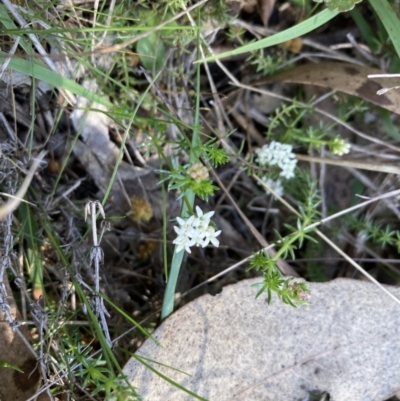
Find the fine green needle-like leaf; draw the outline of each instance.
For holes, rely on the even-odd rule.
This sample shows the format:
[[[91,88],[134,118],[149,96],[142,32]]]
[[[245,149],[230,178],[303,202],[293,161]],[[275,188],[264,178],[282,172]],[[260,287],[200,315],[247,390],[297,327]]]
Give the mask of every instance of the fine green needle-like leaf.
[[[282,43],[306,34],[316,29],[338,15],[339,11],[326,9],[319,13],[300,23],[293,27],[266,38],[241,47],[232,51],[226,52],[213,56],[207,57],[204,59],[199,60],[199,62],[212,61],[226,57],[243,53],[257,50]]]

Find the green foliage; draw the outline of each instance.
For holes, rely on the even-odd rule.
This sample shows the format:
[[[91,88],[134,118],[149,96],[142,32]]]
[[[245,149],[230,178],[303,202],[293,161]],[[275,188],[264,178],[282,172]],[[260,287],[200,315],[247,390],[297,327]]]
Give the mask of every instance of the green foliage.
[[[176,13],[185,9],[186,9],[187,6],[189,2],[188,0],[161,0],[159,3],[164,6],[162,8],[166,7],[172,14]]]
[[[298,226],[305,227],[311,224],[316,222],[320,216],[319,207],[321,203],[320,193],[317,188],[318,184],[316,180],[311,179],[305,172],[304,174],[299,176],[298,181],[302,186],[298,196],[299,204],[299,211],[301,215],[301,219],[302,220],[298,219]]]
[[[136,394],[133,393],[129,385],[123,381],[123,377],[119,377],[117,378],[107,365],[103,355],[101,353],[96,357],[90,355],[93,354],[93,350],[91,346],[84,346],[80,344],[67,344],[66,354],[68,357],[69,362],[67,366],[69,370],[75,364],[76,371],[74,376],[82,380],[82,387],[88,390],[92,396],[102,393],[104,393],[106,398],[110,398],[111,396],[123,392],[126,396],[128,393],[132,400],[136,399]]]
[[[136,46],[136,50],[143,65],[148,71],[158,71],[165,67],[167,52],[167,44],[175,44],[180,40],[189,40],[193,39],[193,35],[192,30],[185,30],[183,34],[177,21],[172,21],[164,27],[138,40]],[[164,8],[148,10],[143,8],[139,12],[140,18],[138,22],[139,26],[144,27],[149,30],[159,25],[171,17]],[[184,6],[184,3],[180,1],[168,2],[169,5],[175,12],[177,7],[179,8]]]
[[[395,246],[400,253],[400,230],[395,230],[388,225],[384,226],[380,223],[372,221],[366,221],[359,219],[352,218],[346,220],[346,224],[348,224],[350,228],[354,228],[359,232],[363,233],[364,239],[378,245],[383,248],[389,246]]]
[[[237,41],[242,45],[244,45],[246,43],[244,37],[246,33],[246,30],[242,27],[235,25],[229,25],[229,27],[227,31],[227,37],[232,41]]]
[[[153,33],[137,41],[136,49],[139,55],[141,61],[144,67],[145,68],[150,71],[156,70],[157,71],[161,69],[165,65],[166,53],[166,49],[164,43],[160,37],[157,33]]]
[[[304,118],[308,115],[314,117],[314,110],[294,101],[290,104],[284,104],[279,108],[275,112],[271,119],[270,123],[268,127],[267,136],[272,139],[280,138],[280,141],[294,145],[298,143],[307,146],[309,151],[314,149],[320,151],[323,146],[327,146],[332,153],[340,156],[349,152],[350,148],[349,144],[337,135],[332,136],[331,132],[335,125],[331,124],[317,127],[306,124]],[[353,114],[365,109],[360,106],[361,108],[353,107],[347,116],[343,116],[343,120]]]
[[[168,180],[169,182],[168,186],[168,190],[179,190],[180,194],[179,193],[178,199],[183,197],[188,191],[192,191],[195,195],[206,201],[207,201],[210,196],[213,196],[214,192],[218,189],[212,182],[209,178],[202,179],[201,181],[198,181],[189,175],[187,171],[190,165],[188,164],[183,166],[177,165],[171,171],[165,170],[159,170],[167,176],[163,181]]]
[[[290,257],[295,258],[295,249],[303,247],[304,241],[308,240],[315,243],[317,241],[310,235],[314,229],[310,225],[317,221],[319,214],[318,207],[320,203],[320,197],[316,188],[317,183],[306,176],[307,175],[301,175],[299,181],[302,190],[302,194],[299,198],[300,203],[299,208],[301,217],[297,219],[296,227],[289,224],[284,225],[291,232],[283,238],[279,232],[275,231],[278,239],[275,243],[276,253],[272,258],[265,249],[258,252],[253,255],[249,262],[249,269],[255,269],[263,272],[263,283],[259,284],[261,288],[258,293],[257,297],[266,291],[268,304],[272,301],[272,294],[275,293],[281,301],[292,306],[307,304],[309,297],[309,291],[305,283],[300,283],[291,278],[284,278],[277,266],[278,259]]]
[[[261,287],[256,296],[257,298],[265,292],[267,292],[267,301],[269,305],[272,301],[272,294],[275,293],[282,302],[291,306],[295,307],[302,305],[308,304],[309,296],[310,292],[306,284],[306,283],[297,282],[292,278],[285,279],[276,267],[274,263],[271,263],[272,259],[271,260],[266,252],[262,255],[264,256],[265,269],[263,277],[263,282],[253,286],[257,287]],[[262,260],[259,256],[259,262]]]
[[[226,152],[225,148],[220,148],[216,139],[211,139],[204,144],[199,147],[200,154],[202,154],[205,160],[209,161],[214,167],[217,167],[228,162],[229,161],[229,157]]]
[[[260,73],[264,76],[270,75],[274,73],[278,68],[280,66],[286,61],[284,56],[282,52],[274,54],[265,54],[264,48],[258,51],[253,53],[248,57],[246,61],[251,63],[251,64],[256,66],[256,72]]]
[[[273,270],[275,266],[275,264],[270,258],[267,251],[265,250],[261,250],[253,255],[249,263],[250,264],[249,269],[253,268],[258,271],[261,270]]]

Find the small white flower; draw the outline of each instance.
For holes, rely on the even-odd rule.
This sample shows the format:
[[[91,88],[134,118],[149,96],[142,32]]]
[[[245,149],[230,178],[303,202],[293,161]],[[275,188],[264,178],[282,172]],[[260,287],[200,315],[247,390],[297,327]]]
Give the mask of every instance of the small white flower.
[[[201,229],[200,229],[195,232],[193,237],[192,238],[192,239],[194,243],[193,245],[198,247],[201,246],[202,246],[204,240],[205,230]]]
[[[196,208],[197,218],[201,221],[202,225],[202,226],[206,226],[208,227],[211,217],[213,216],[215,212],[213,211],[203,214],[203,212],[199,206],[196,206]]]
[[[181,226],[179,227],[175,226],[173,227],[175,231],[178,235],[178,237],[183,236],[192,236],[193,231],[194,233],[194,228],[192,227],[187,227]]]
[[[281,180],[279,180],[279,179],[275,181],[265,176],[264,175],[261,179],[265,182],[265,184],[273,190],[277,195],[282,196],[283,196],[284,191],[282,185]],[[270,194],[270,191],[266,189],[266,194]]]
[[[296,158],[295,160],[288,160],[286,164],[283,164],[280,166],[282,170],[279,175],[287,179],[293,178],[295,175],[294,173],[297,162]]]
[[[188,220],[185,220],[180,217],[177,217],[177,221],[182,228],[188,228],[192,227],[193,221],[195,220],[195,216],[191,216]]]
[[[177,245],[177,252],[179,252],[184,249],[189,253],[191,253],[190,247],[194,245],[194,241],[193,241],[189,238],[185,236],[179,236],[172,242]]]
[[[180,226],[174,226],[174,231],[176,232],[177,236],[173,242],[177,247],[175,252],[179,252],[184,249],[189,253],[191,253],[190,247],[195,246],[200,246],[205,247],[211,242],[214,246],[219,247],[219,242],[216,238],[222,231],[216,231],[210,224],[210,218],[216,213],[212,211],[204,214],[200,207],[196,206],[196,211],[197,215],[193,215],[189,219],[185,220],[179,217],[176,219],[179,225]]]
[[[294,172],[297,162],[295,156],[292,151],[293,148],[292,145],[287,144],[283,144],[275,141],[273,141],[268,145],[264,145],[263,147],[256,150],[257,158],[258,163],[262,166],[274,166],[276,165],[283,171],[279,174],[283,177],[288,179],[294,177]]]
[[[219,241],[216,237],[221,233],[221,230],[215,231],[215,229],[211,226],[209,226],[206,231],[205,238],[202,243],[202,247],[204,248],[206,246],[211,242],[215,247],[219,247]]]

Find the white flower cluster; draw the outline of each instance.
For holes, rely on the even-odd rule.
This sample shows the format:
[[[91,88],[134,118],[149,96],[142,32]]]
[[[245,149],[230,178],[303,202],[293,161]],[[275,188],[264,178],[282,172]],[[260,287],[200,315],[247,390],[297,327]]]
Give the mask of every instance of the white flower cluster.
[[[203,248],[211,242],[214,246],[219,247],[219,242],[216,237],[221,233],[221,230],[217,231],[210,225],[211,216],[216,212],[209,212],[204,214],[200,207],[196,206],[196,210],[197,216],[193,215],[186,220],[185,220],[177,216],[177,221],[180,227],[174,226],[174,229],[178,236],[173,242],[173,243],[177,245],[176,253],[184,249],[189,253],[191,253],[190,247],[195,246],[202,246]]]
[[[332,153],[341,156],[344,154],[348,154],[350,151],[350,144],[342,139],[337,137],[336,136],[329,144],[330,149]]]
[[[265,176],[264,175],[261,179],[265,184],[273,190],[277,195],[282,196],[283,196],[284,191],[283,188],[281,181],[279,179],[275,181]],[[270,191],[266,189],[266,194],[268,194],[271,192]]]
[[[264,145],[263,147],[256,150],[256,153],[258,157],[258,163],[263,166],[272,166],[277,165],[281,169],[280,176],[289,179],[294,177],[294,171],[297,163],[297,159],[292,151],[293,148],[292,145],[279,143],[281,142],[272,141],[269,145]]]

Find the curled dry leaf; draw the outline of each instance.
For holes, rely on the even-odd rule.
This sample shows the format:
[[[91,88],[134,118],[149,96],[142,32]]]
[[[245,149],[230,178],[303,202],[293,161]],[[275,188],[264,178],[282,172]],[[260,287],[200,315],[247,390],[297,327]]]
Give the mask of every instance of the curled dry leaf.
[[[352,95],[362,98],[372,103],[396,113],[400,115],[400,91],[396,90],[392,90],[381,95],[376,94],[381,88],[400,86],[400,78],[367,78],[371,74],[382,74],[385,72],[372,68],[348,63],[334,62],[323,62],[319,63],[308,63],[274,75],[261,83],[280,82],[284,82],[299,83],[331,88]]]
[[[261,281],[260,277],[226,287],[221,294],[215,296],[205,295],[188,304],[169,317],[153,334],[160,346],[148,339],[136,354],[161,363],[152,365],[155,369],[191,391],[209,400],[228,401],[250,401],[303,400],[316,390],[329,393],[331,401],[348,401],[385,400],[400,390],[400,339],[398,335],[400,320],[400,306],[370,282],[347,279],[337,279],[327,283],[308,283],[311,290],[311,305],[293,308],[275,299],[271,305],[267,304],[264,296],[254,299],[258,289],[250,286]],[[124,368],[124,372],[138,390],[144,401],[187,401],[195,399],[168,383],[132,358]],[[387,287],[395,296],[400,297],[400,289],[393,287]]]

